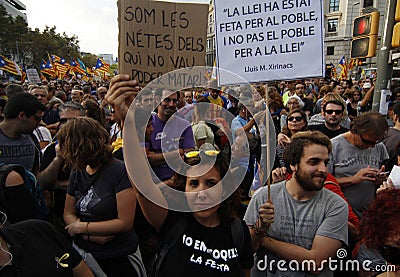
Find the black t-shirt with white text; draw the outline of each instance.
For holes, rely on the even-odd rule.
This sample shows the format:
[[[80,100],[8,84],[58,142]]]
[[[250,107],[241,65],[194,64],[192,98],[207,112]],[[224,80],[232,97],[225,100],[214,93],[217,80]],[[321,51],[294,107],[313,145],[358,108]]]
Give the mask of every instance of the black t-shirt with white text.
[[[253,265],[253,256],[251,250],[251,240],[249,231],[247,225],[242,221],[244,233],[243,246],[240,258],[238,249],[235,246],[232,238],[231,223],[222,223],[215,227],[206,227],[200,224],[194,217],[190,215],[184,232],[178,239],[174,246],[170,249],[165,258],[161,267],[159,276],[243,276],[243,269],[250,269]],[[167,218],[160,231],[161,232],[169,230],[176,223]],[[169,215],[173,213],[169,212]]]

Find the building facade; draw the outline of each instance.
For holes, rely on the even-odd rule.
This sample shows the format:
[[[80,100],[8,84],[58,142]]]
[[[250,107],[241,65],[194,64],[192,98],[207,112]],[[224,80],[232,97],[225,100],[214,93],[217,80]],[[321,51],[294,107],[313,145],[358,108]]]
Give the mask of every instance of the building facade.
[[[7,13],[14,17],[21,16],[27,23],[27,17],[25,13],[24,12],[26,9],[26,5],[21,2],[17,0],[0,0],[0,4],[4,6],[6,9]]]

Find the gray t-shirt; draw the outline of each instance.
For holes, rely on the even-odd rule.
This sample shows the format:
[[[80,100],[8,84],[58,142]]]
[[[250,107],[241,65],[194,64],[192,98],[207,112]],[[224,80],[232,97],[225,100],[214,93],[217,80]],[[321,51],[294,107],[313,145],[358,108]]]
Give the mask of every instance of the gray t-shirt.
[[[306,201],[299,201],[294,199],[288,192],[285,185],[286,180],[271,186],[271,197],[275,208],[274,213],[275,221],[267,231],[269,236],[278,240],[297,245],[310,250],[316,235],[327,237],[339,240],[347,244],[348,240],[348,230],[347,226],[348,212],[348,208],[346,202],[338,195],[324,188],[316,193],[314,197]],[[247,225],[252,225],[256,222],[260,205],[267,202],[267,187],[263,187],[258,190],[251,200],[247,209],[244,219]],[[258,258],[265,260],[265,256],[268,262],[275,260],[274,266],[268,266],[270,276],[312,276],[305,272],[294,272],[289,270],[287,262],[286,267],[289,271],[279,271],[276,266],[279,259],[264,249],[266,251]],[[265,272],[257,270],[257,261],[252,271],[254,276],[265,276]],[[333,276],[333,273],[327,269],[322,272],[322,276]]]
[[[339,135],[331,140],[332,142],[332,152],[330,157],[330,161],[328,165],[328,171],[333,174],[336,178],[346,177],[355,175],[360,169],[370,166],[372,168],[380,168],[384,160],[389,158],[386,148],[383,143],[379,143],[372,148],[362,149],[352,144],[345,139],[343,135]],[[363,211],[367,209],[369,204],[371,203],[375,196],[375,192],[376,188],[374,183],[370,181],[364,181],[358,184],[355,184],[342,188],[342,190],[349,203],[359,218],[361,218]]]
[[[28,134],[23,134],[16,138],[10,138],[0,131],[0,163],[4,163],[19,164],[23,165],[27,170],[32,170],[35,164],[36,152],[37,150],[34,142],[32,137]]]

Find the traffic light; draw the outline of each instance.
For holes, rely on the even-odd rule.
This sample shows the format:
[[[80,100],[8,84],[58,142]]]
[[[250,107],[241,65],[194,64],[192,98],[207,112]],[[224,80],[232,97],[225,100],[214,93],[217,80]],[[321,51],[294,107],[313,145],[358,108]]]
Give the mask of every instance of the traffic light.
[[[391,44],[393,48],[395,48],[400,47],[400,8],[400,1],[398,0],[397,1],[397,2],[395,14],[395,21],[397,21],[393,28],[392,38],[392,42]]]
[[[351,58],[361,58],[372,57],[376,55],[377,40],[378,34],[380,12],[372,12],[355,18],[353,25],[353,36],[351,46]]]

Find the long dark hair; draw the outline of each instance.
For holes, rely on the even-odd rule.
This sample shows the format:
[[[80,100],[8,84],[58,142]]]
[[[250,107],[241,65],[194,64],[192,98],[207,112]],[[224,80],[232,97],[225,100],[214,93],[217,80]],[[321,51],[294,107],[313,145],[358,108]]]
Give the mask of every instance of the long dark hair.
[[[308,125],[306,113],[303,110],[299,109],[294,109],[296,110],[292,110],[287,116],[286,120],[286,124],[282,129],[281,133],[285,134],[286,135],[290,138],[293,135],[291,131],[289,130],[288,125],[288,120],[291,115],[295,113],[300,113],[302,117],[302,121],[303,119],[305,122],[305,126],[300,130],[303,131],[307,131],[308,129]]]

